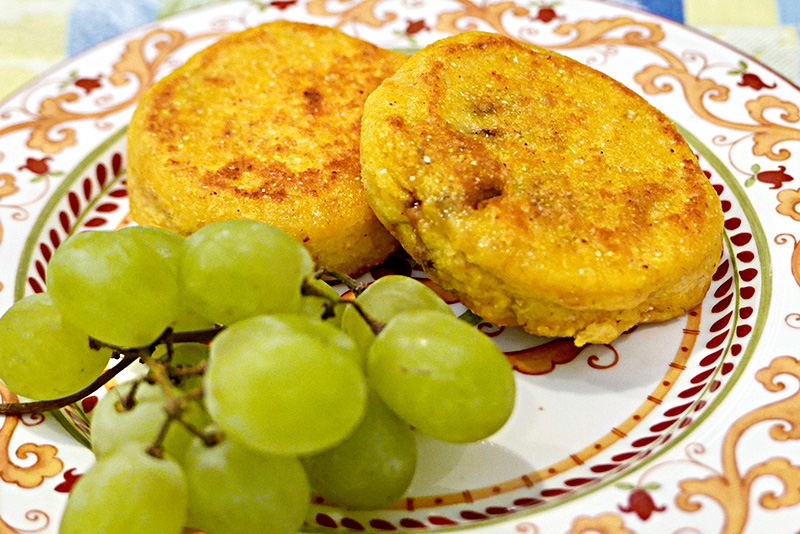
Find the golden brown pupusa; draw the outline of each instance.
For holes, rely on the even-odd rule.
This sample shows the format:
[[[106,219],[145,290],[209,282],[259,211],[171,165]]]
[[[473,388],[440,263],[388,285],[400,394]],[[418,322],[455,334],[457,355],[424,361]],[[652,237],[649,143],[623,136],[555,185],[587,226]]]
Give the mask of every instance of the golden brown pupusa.
[[[379,48],[332,28],[279,20],[227,36],[196,55],[145,93],[128,129],[128,180],[132,216],[137,222],[165,227],[186,235],[213,221],[234,218],[258,219],[278,226],[304,243],[321,266],[353,275],[375,265],[396,249],[397,243],[374,216],[365,199],[360,179],[359,148],[361,114],[366,96],[405,61],[404,55]]]
[[[436,42],[414,55],[367,99],[362,125],[361,158],[365,191],[376,215],[432,277],[485,319],[504,325],[521,325],[532,333],[549,336],[574,336],[577,344],[609,342],[637,323],[665,320],[679,315],[702,300],[722,252],[723,221],[720,203],[694,155],[669,119],[618,82],[566,57],[495,34],[470,32]]]

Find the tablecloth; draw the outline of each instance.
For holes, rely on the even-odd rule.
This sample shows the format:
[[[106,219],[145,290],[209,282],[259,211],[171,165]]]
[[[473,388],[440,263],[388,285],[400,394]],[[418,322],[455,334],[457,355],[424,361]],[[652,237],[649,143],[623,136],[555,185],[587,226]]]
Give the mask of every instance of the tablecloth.
[[[0,0],[0,101],[44,71],[66,58],[130,28],[186,10],[207,4],[217,3],[221,0]],[[624,4],[642,8],[694,27],[728,43],[759,60],[796,83],[800,80],[800,0],[622,0]],[[559,0],[536,0],[531,5],[557,5]],[[250,0],[267,8],[277,2],[270,0]],[[487,0],[474,0],[479,3]]]

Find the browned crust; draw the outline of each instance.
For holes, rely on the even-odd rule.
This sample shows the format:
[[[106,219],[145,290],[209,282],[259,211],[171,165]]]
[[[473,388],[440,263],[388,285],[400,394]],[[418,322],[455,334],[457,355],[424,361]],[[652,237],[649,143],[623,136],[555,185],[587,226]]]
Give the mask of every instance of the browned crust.
[[[495,34],[471,32],[440,41],[419,52],[370,97],[366,105],[362,131],[362,172],[369,200],[381,220],[435,280],[460,296],[476,313],[501,324],[521,324],[534,333],[546,335],[577,335],[580,342],[609,340],[636,323],[676,316],[701,300],[721,253],[722,217],[719,201],[693,154],[670,120],[627,88],[599,72],[547,50],[528,46]]]
[[[305,243],[320,265],[355,274],[383,260],[398,244],[373,215],[363,194],[360,178],[359,147],[361,114],[366,97],[405,60],[405,56],[376,47],[332,28],[280,20],[228,36],[194,56],[185,65],[154,86],[141,101],[129,128],[129,181],[132,215],[137,222],[169,227],[186,235],[215,220],[237,217],[260,219],[282,228]]]

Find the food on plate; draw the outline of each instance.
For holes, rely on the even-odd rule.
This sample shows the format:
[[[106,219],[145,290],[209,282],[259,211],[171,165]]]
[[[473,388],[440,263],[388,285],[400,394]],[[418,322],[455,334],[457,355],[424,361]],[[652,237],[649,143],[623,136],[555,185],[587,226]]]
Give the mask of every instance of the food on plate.
[[[706,292],[722,253],[723,218],[719,199],[698,164],[697,158],[668,118],[618,82],[559,54],[489,33],[469,32],[435,42],[414,55],[367,98],[362,123],[362,176],[367,197],[379,219],[432,278],[482,317],[499,325],[520,325],[535,335],[574,337],[575,344],[607,343],[637,324],[671,319],[698,304]]]
[[[305,472],[297,458],[290,456],[269,456],[260,454],[229,439],[216,446],[208,447],[196,440],[184,463],[189,493],[187,526],[199,529],[208,534],[248,534],[256,532],[268,532],[272,534],[292,534],[299,530],[308,512],[310,496],[309,482]]]
[[[479,330],[456,318],[435,293],[417,280],[393,275],[380,279],[369,293],[347,276],[341,277],[358,296],[349,301],[314,275],[308,250],[281,230],[260,221],[233,219],[209,224],[187,238],[155,227],[135,227],[111,232],[91,231],[72,236],[55,251],[51,260],[79,287],[90,283],[74,274],[90,260],[75,251],[90,251],[94,257],[86,270],[88,277],[96,275],[96,267],[117,260],[124,268],[123,287],[178,285],[179,298],[157,327],[143,313],[109,313],[102,332],[123,330],[110,324],[116,320],[142,334],[143,345],[119,347],[90,338],[85,330],[62,319],[65,310],[79,318],[97,315],[90,301],[69,302],[42,294],[23,299],[0,319],[0,355],[32,341],[19,317],[35,319],[37,338],[55,338],[27,354],[26,366],[0,367],[1,377],[48,384],[44,395],[62,391],[76,396],[45,400],[43,404],[4,403],[2,413],[32,413],[10,409],[50,411],[88,395],[137,360],[146,368],[105,394],[91,412],[91,444],[97,461],[76,483],[69,498],[61,532],[89,532],[92,524],[110,525],[116,514],[125,519],[118,532],[179,532],[186,526],[214,533],[236,534],[257,531],[291,534],[299,529],[312,501],[359,509],[391,506],[410,486],[417,460],[416,432],[458,443],[483,439],[498,430],[508,419],[516,397],[512,367],[498,347]],[[126,307],[130,297],[99,275],[97,286],[85,289],[107,310]],[[209,317],[248,297],[224,286],[226,279],[248,284],[257,304],[245,303],[230,322],[208,328]],[[358,308],[372,332],[365,342],[358,343],[342,328],[343,308]],[[185,314],[200,316],[201,330],[185,330]],[[117,362],[103,372],[112,355]],[[75,391],[102,374],[101,380]],[[265,261],[264,257],[283,258],[282,262]],[[314,297],[313,306],[302,301]],[[135,328],[138,320],[148,328]]]
[[[216,337],[211,347],[207,370],[203,378],[205,405],[213,420],[232,438],[254,450],[267,454],[300,454],[315,453],[340,443],[355,429],[364,413],[368,392],[358,348],[352,340],[337,328],[314,319],[298,316],[260,315],[233,324]]]
[[[210,222],[233,218],[247,218],[266,222],[281,228],[305,244],[321,267],[355,275],[380,262],[398,247],[396,242],[375,217],[364,196],[360,180],[359,152],[360,120],[364,101],[370,92],[403,63],[405,56],[349,36],[333,28],[279,20],[233,34],[202,51],[144,93],[128,129],[128,184],[132,217],[139,223],[165,227],[187,236]]]
[[[64,318],[97,340],[119,347],[131,347],[144,346],[156,340],[177,317],[180,309],[180,291],[176,275],[177,264],[175,258],[165,256],[161,248],[168,245],[162,241],[162,230],[151,228],[145,229],[125,228],[117,232],[100,231],[79,233],[62,243],[48,265],[47,278],[47,290]]]
[[[185,303],[191,310],[216,323],[227,325],[252,316],[283,311],[295,311],[301,307],[301,296],[298,289],[313,272],[313,262],[308,252],[299,242],[277,227],[246,219],[231,219],[205,226],[187,238],[180,249],[179,286]]]
[[[161,428],[167,419],[167,414],[164,408],[167,397],[158,385],[131,379],[116,386],[102,397],[91,412],[91,431],[90,438],[92,451],[98,459],[109,455],[127,443],[134,441],[147,445],[155,441]],[[194,436],[182,425],[171,425],[162,441],[162,447],[165,453],[176,459],[182,459]]]
[[[514,405],[515,385],[509,361],[489,337],[474,334],[476,328],[450,314],[444,314],[435,310],[421,310],[413,313],[402,313],[394,317],[379,334],[370,346],[367,362],[367,377],[370,386],[395,413],[423,433],[444,441],[456,443],[474,442],[490,436],[500,429],[509,418]]]
[[[34,399],[49,399],[71,394],[91,384],[104,369],[111,355],[109,351],[95,351],[88,346],[86,333],[66,320],[48,294],[32,294],[18,301],[0,317],[0,377],[9,389],[20,395]]]
[[[343,441],[337,445],[316,454],[305,456],[301,459],[308,473],[311,485],[331,503],[348,508],[361,509],[376,509],[391,506],[403,496],[410,484],[416,470],[417,450],[416,437],[412,428],[385,405],[376,394],[372,393],[369,397],[365,413],[356,429]]]
[[[59,528],[59,534],[85,534],[91,532],[110,534],[181,534],[187,515],[188,491],[186,478],[180,465],[171,457],[157,458],[147,453],[140,443],[131,441],[101,459],[80,477],[71,491],[68,503]]]
[[[361,309],[365,311],[373,318],[385,323],[400,313],[407,311],[429,309],[439,311],[446,314],[452,314],[450,307],[434,291],[418,281],[410,277],[393,274],[381,277],[370,285],[354,299]],[[353,338],[360,348],[366,353],[376,336],[370,327],[355,307],[351,306],[345,309],[342,314],[341,327],[349,336]]]

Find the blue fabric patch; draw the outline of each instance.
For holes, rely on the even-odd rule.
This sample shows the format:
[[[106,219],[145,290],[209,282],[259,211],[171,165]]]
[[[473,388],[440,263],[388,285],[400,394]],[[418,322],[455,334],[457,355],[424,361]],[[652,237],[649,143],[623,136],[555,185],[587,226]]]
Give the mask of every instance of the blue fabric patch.
[[[777,0],[779,20],[782,24],[800,24],[800,2],[797,0]]]
[[[158,7],[162,0],[138,0],[134,2],[115,0],[75,0],[67,28],[67,54],[71,56],[127,30],[152,21],[156,19]]]
[[[655,14],[663,16],[682,23],[684,22],[683,4],[683,0],[617,0],[617,3],[633,6]],[[794,2],[795,0],[786,0]]]

